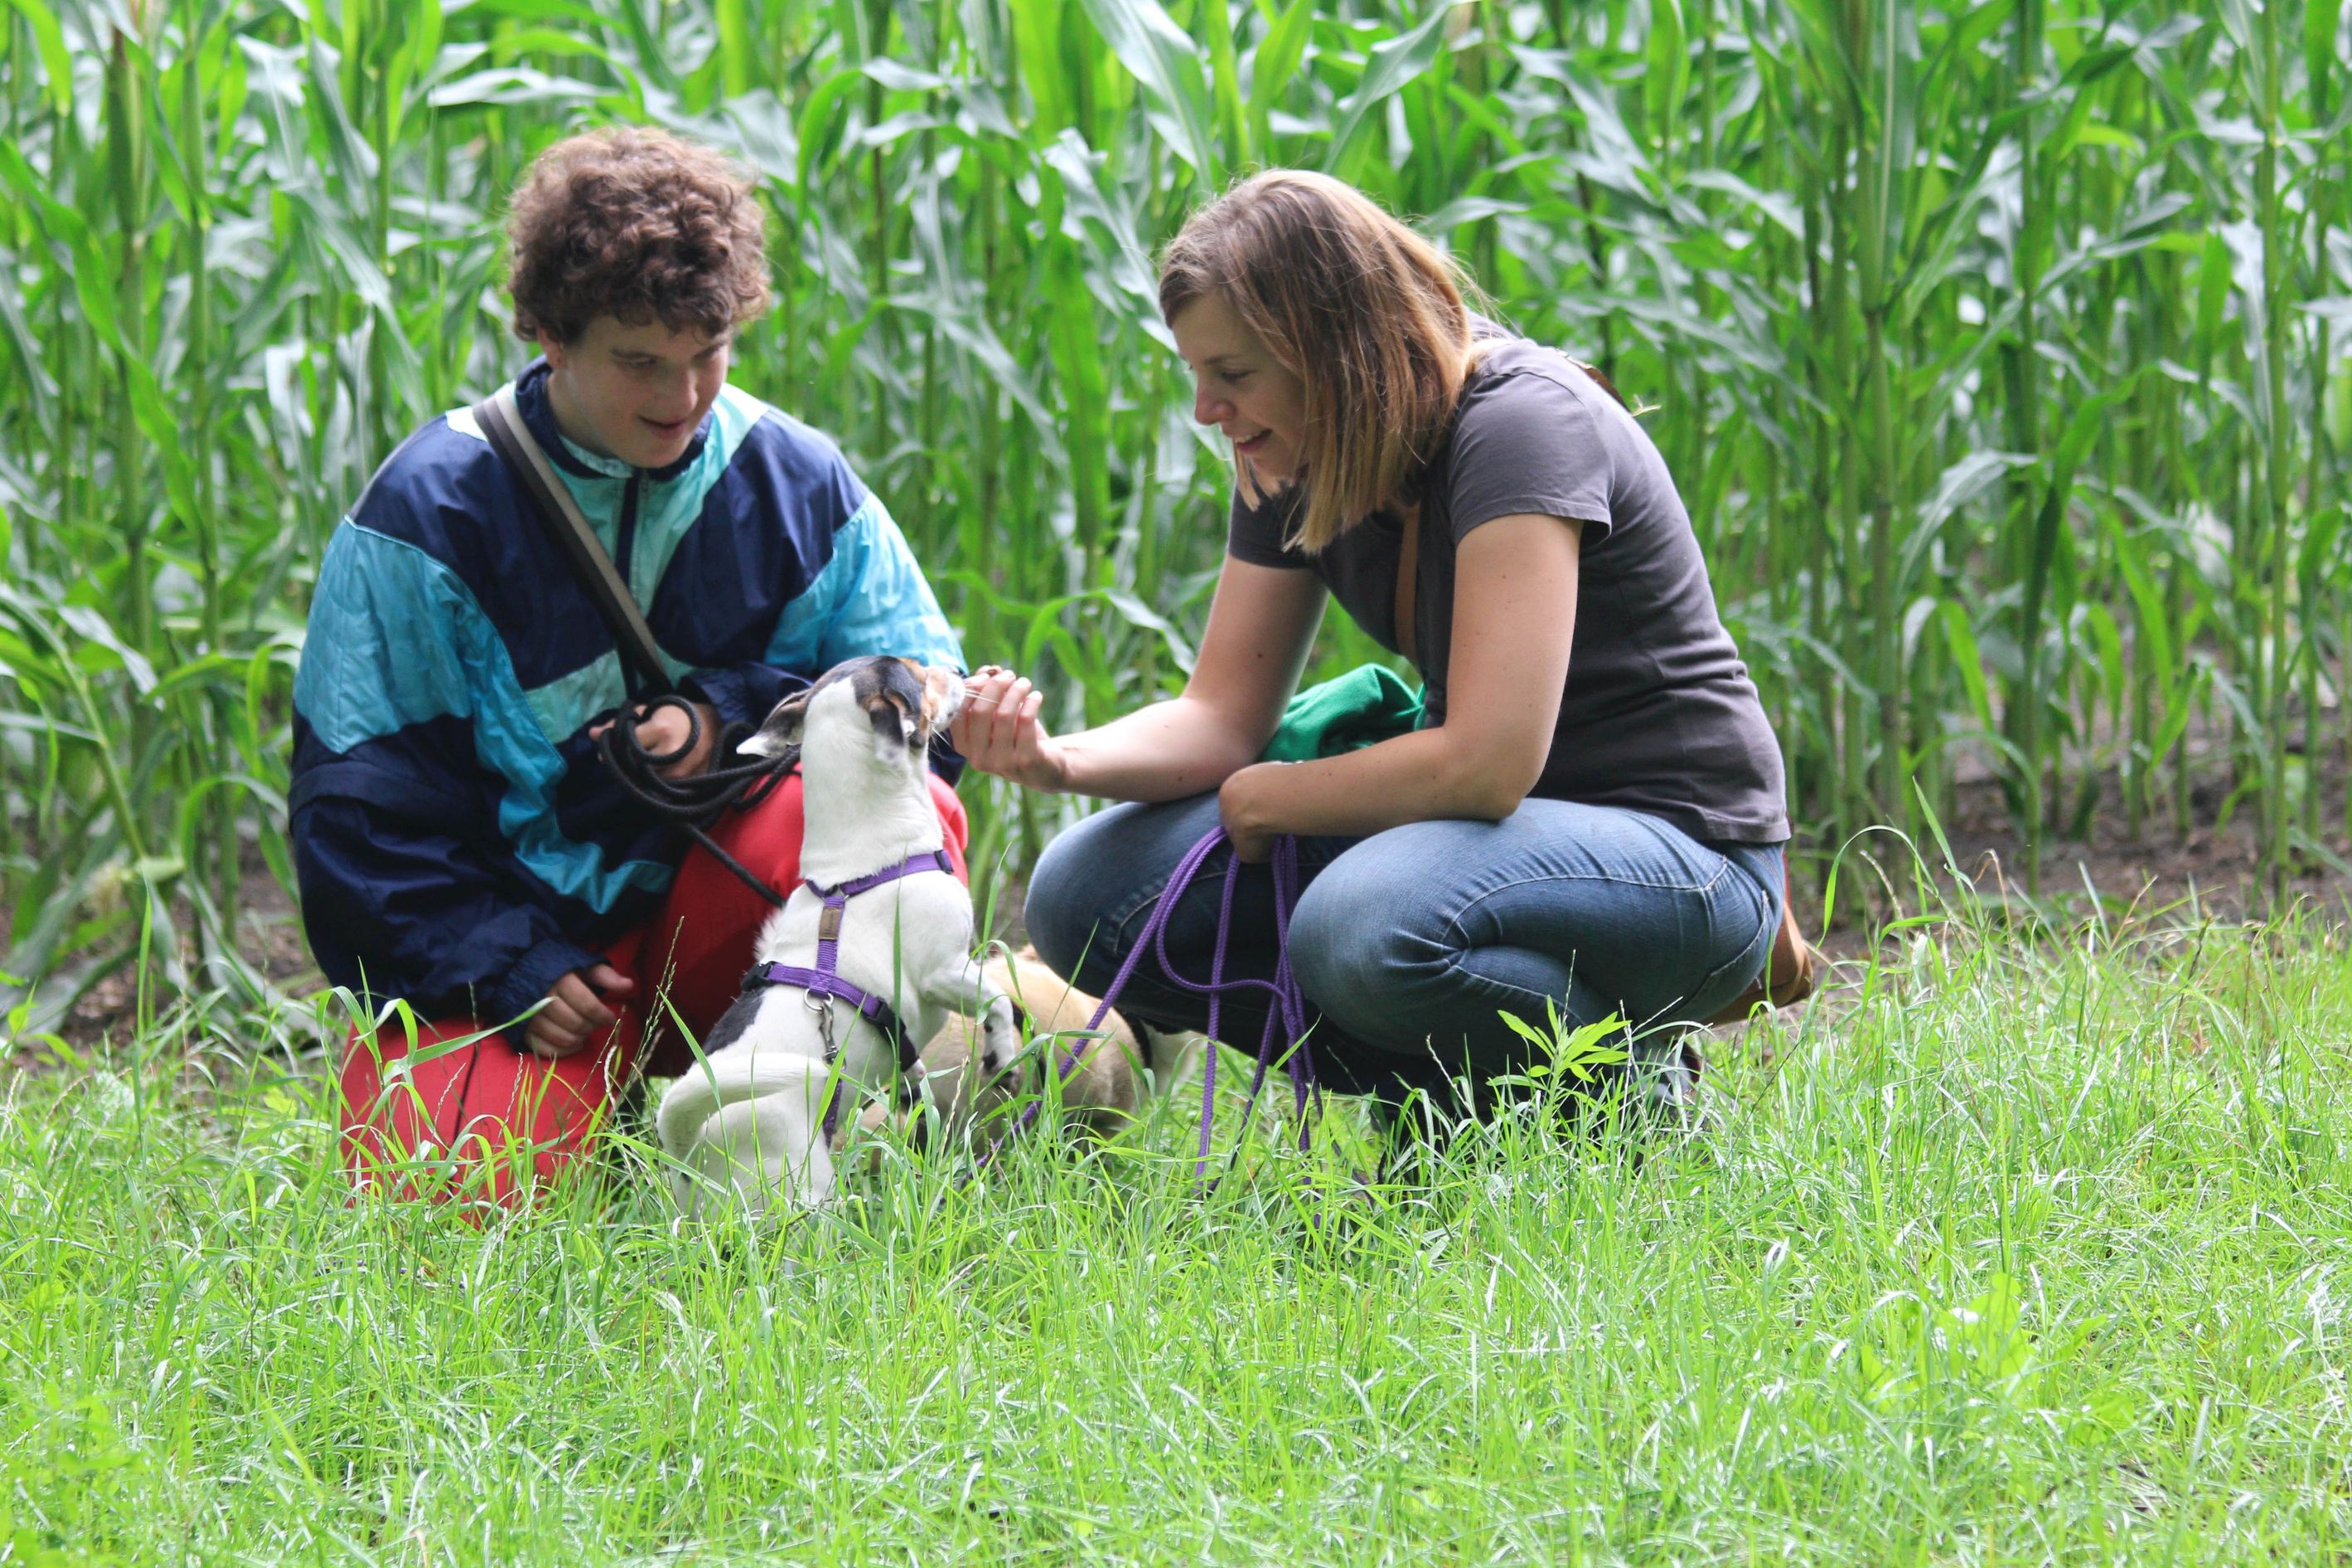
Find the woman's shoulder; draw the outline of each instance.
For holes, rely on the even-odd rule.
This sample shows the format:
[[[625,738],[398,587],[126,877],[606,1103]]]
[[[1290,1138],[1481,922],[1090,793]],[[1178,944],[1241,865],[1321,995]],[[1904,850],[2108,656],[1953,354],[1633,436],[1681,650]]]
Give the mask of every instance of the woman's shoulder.
[[[1582,363],[1559,349],[1515,335],[1502,334],[1482,340],[1478,360],[1465,382],[1460,407],[1465,415],[1472,406],[1510,399],[1566,400],[1594,410],[1617,407],[1616,399]]]
[[[1448,442],[1451,457],[1487,462],[1505,456],[1532,462],[1557,461],[1562,454],[1590,459],[1619,450],[1630,417],[1607,389],[1577,361],[1563,352],[1521,338],[1490,339],[1461,388]]]
[[[1587,525],[1587,548],[1599,543],[1613,528],[1621,483],[1636,468],[1638,435],[1628,414],[1580,363],[1566,353],[1521,337],[1486,339],[1478,363],[1465,381],[1439,469],[1451,530],[1457,539],[1486,521],[1507,514],[1535,513],[1571,519]]]

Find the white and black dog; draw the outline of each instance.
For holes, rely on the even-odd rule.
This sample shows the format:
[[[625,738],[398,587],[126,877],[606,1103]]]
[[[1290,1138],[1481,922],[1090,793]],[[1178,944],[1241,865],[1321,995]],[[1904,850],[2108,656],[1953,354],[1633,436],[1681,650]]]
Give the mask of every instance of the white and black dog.
[[[972,958],[973,919],[969,891],[948,867],[943,827],[928,787],[927,748],[961,709],[965,690],[957,672],[875,656],[844,662],[777,707],[741,751],[775,758],[797,747],[804,794],[803,882],[761,928],[746,987],[704,1044],[706,1058],[667,1089],[656,1114],[657,1135],[672,1161],[671,1191],[685,1212],[730,1189],[756,1215],[778,1197],[802,1208],[824,1205],[835,1188],[833,1129],[856,1118],[858,1096],[893,1084],[919,1085],[915,1048],[936,1036],[951,1010],[981,1019],[984,1059],[1010,1064],[1021,1047],[1013,1004]]]

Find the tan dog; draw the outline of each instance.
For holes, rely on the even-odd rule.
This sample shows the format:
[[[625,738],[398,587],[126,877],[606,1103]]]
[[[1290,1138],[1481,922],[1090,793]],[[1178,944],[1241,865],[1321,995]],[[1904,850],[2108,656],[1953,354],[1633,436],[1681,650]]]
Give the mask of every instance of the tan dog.
[[[1197,1035],[1160,1036],[1133,1027],[1114,1010],[1105,1018],[1100,1037],[1089,1040],[1083,1034],[1100,1003],[1054,973],[1030,947],[1014,953],[988,959],[982,966],[986,978],[1026,1014],[1033,1045],[1007,1071],[989,1076],[974,1047],[980,1033],[968,1018],[953,1015],[922,1050],[921,1059],[945,1131],[959,1142],[974,1127],[991,1146],[1011,1131],[1017,1112],[1008,1109],[1016,1100],[1035,1094],[1076,1051],[1081,1060],[1064,1080],[1059,1098],[1065,1121],[1092,1138],[1110,1137],[1124,1130],[1156,1088],[1162,1092],[1189,1066],[1202,1041]],[[892,1112],[876,1104],[860,1120],[866,1131],[877,1131]]]

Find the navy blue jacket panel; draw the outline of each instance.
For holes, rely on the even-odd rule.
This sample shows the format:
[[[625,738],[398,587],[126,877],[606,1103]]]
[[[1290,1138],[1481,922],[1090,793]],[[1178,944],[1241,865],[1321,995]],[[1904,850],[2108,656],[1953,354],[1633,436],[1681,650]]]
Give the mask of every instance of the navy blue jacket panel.
[[[673,879],[686,837],[628,794],[596,759],[589,723],[625,700],[622,662],[595,605],[465,408],[431,420],[389,458],[328,543],[296,684],[291,826],[306,931],[328,979],[379,1002],[397,995],[428,1015],[466,1012],[495,1025],[509,1021],[655,908]],[[541,363],[517,383],[521,413],[643,607],[670,680],[732,721],[756,721],[790,691],[842,658],[879,652],[962,668],[961,648],[896,523],[826,437],[730,386],[677,463],[641,471],[574,447],[555,429]]]

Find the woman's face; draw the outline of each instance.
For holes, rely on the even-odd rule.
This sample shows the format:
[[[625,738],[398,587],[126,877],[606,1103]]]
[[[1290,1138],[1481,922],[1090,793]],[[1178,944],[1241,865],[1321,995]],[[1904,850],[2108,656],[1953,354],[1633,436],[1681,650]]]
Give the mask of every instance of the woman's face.
[[[1301,378],[1280,363],[1223,298],[1212,294],[1201,296],[1180,310],[1170,324],[1181,356],[1192,369],[1195,379],[1194,419],[1215,426],[1232,442],[1237,458],[1247,462],[1261,483],[1284,483],[1299,477],[1304,447],[1304,389]]]

